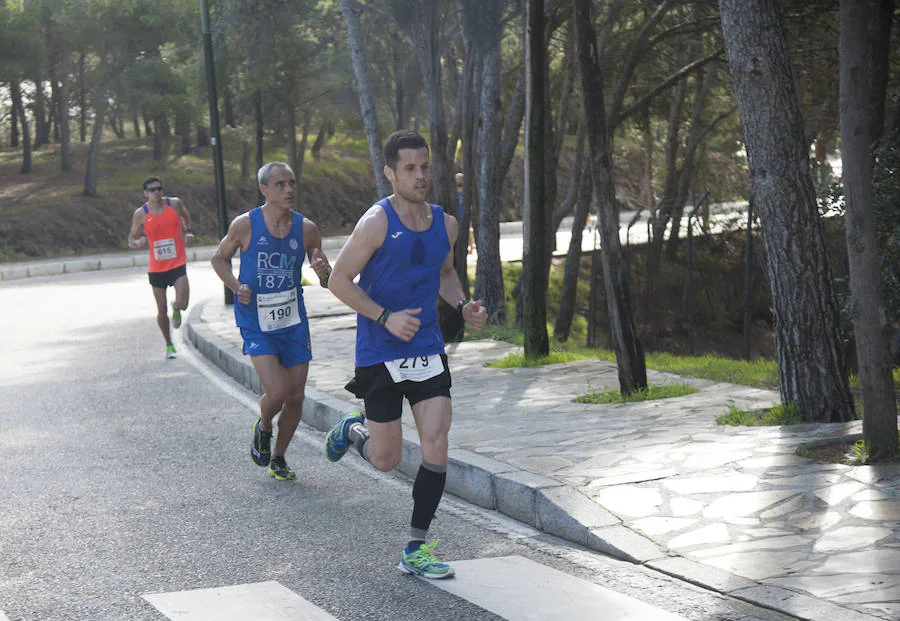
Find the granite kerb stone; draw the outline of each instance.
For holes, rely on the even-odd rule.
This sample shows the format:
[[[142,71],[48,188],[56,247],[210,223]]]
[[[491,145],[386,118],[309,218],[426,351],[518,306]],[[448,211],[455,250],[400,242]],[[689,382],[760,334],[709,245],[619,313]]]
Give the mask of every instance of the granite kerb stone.
[[[536,489],[535,506],[537,527],[543,531],[586,546],[591,529],[622,524],[618,518],[578,491],[567,486]]]
[[[729,595],[756,605],[774,609],[807,621],[820,621],[824,619],[831,621],[871,621],[880,618],[803,594],[783,587],[772,585],[757,585],[731,591]]]

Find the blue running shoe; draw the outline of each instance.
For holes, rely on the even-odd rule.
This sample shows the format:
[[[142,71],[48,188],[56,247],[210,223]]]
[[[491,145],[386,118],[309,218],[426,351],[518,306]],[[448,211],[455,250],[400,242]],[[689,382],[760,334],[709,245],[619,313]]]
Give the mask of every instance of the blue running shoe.
[[[330,430],[327,436],[325,449],[326,457],[329,461],[335,462],[341,459],[348,450],[350,446],[349,430],[352,425],[356,423],[364,423],[365,419],[364,414],[358,410],[351,410],[343,416],[341,420]]]
[[[423,544],[415,550],[408,552],[408,546],[401,551],[401,561],[397,568],[406,573],[420,576],[430,579],[440,579],[452,577],[455,573],[451,566],[437,560],[432,551],[439,541],[435,540],[430,544]]]

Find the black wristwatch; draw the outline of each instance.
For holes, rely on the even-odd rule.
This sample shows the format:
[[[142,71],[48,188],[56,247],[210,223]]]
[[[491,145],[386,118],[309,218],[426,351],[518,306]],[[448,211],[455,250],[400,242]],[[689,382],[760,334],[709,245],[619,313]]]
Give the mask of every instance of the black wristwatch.
[[[463,299],[461,299],[458,303],[456,308],[457,308],[458,313],[462,316],[465,305],[469,303],[469,300]]]

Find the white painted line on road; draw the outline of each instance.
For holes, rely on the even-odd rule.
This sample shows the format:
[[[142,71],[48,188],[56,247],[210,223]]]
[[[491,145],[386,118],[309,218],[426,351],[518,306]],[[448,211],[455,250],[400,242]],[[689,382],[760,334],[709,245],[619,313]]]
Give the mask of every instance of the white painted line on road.
[[[144,594],[143,597],[168,618],[174,621],[246,621],[250,619],[257,621],[337,621],[339,620],[275,581],[264,582],[205,589],[166,593]]]
[[[491,612],[509,621],[557,621],[602,619],[608,621],[687,621],[684,617],[678,616],[640,601],[519,556],[510,556],[452,562],[457,575],[453,578],[427,582]]]
[[[0,610],[0,621],[10,621],[9,616],[8,618],[2,610]]]

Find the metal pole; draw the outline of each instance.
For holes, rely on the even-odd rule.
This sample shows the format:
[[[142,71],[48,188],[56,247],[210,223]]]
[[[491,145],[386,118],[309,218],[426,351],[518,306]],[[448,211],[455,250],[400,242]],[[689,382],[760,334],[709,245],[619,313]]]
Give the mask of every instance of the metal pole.
[[[753,252],[752,243],[753,203],[752,197],[748,204],[748,216],[747,225],[746,248],[745,283],[745,299],[743,323],[743,356],[745,360],[750,360],[750,321],[751,313],[752,261]]]
[[[217,92],[215,78],[214,57],[211,37],[208,0],[200,0],[203,42],[207,79],[211,141],[213,156],[219,240],[225,236],[228,228],[222,147],[220,136],[217,102]],[[224,286],[224,303],[231,306],[234,302],[234,293],[228,288]]]

